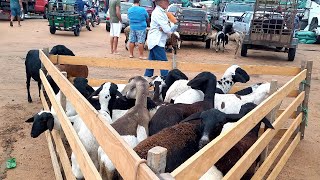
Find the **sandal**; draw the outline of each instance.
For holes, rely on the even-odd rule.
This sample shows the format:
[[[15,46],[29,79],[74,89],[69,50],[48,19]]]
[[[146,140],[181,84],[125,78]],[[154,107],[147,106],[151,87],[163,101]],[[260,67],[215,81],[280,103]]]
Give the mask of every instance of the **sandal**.
[[[134,58],[134,56],[130,55],[129,58]]]
[[[143,60],[147,60],[147,57],[139,57],[139,59]]]

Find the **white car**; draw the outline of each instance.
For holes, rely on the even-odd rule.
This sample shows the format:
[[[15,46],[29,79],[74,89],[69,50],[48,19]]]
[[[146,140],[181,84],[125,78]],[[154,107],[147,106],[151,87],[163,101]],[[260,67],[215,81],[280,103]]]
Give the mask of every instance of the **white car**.
[[[251,24],[253,16],[253,12],[251,11],[247,12],[245,12],[241,17],[237,18],[233,24],[233,29],[237,32],[241,32],[245,34],[249,34],[248,33],[250,29]],[[261,15],[269,14],[270,17],[271,15],[273,19],[283,19],[283,16],[279,13],[273,12],[267,13],[269,12],[263,12],[259,13],[259,12],[260,11],[256,12],[256,18],[266,18]]]
[[[227,3],[222,7],[219,18],[219,23],[222,24],[225,22],[228,23],[232,24],[237,18],[241,17],[242,14],[247,11],[253,11],[254,9],[254,3]]]

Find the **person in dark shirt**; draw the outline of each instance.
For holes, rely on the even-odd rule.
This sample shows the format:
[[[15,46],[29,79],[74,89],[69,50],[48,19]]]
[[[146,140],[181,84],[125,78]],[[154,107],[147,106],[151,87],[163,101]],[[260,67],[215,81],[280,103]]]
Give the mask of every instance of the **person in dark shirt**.
[[[80,17],[83,18],[86,22],[86,27],[90,32],[91,30],[89,26],[89,20],[87,19],[86,12],[84,12],[84,8],[85,6],[90,7],[87,3],[82,0],[76,0],[75,4],[76,4],[77,9],[78,13],[82,16]]]

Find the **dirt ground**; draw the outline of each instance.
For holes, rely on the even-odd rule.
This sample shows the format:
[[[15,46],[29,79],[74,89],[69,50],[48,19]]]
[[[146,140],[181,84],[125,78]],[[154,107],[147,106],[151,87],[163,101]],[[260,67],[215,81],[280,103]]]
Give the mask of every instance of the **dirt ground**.
[[[11,180],[22,179],[54,179],[54,175],[48,150],[44,134],[34,140],[30,136],[30,131],[31,125],[23,122],[41,109],[41,104],[38,96],[37,85],[33,80],[31,83],[31,95],[33,99],[33,103],[28,103],[27,98],[25,82],[26,81],[25,74],[24,59],[28,50],[46,47],[52,47],[58,44],[63,44],[70,48],[78,56],[127,58],[129,54],[124,48],[124,36],[122,35],[120,39],[119,48],[120,55],[111,55],[109,52],[109,37],[104,24],[94,28],[91,33],[84,29],[81,33],[79,37],[75,37],[72,32],[67,32],[57,31],[56,35],[50,35],[47,20],[27,20],[22,23],[22,27],[17,27],[15,23],[13,28],[9,27],[9,21],[0,21],[0,91],[0,139],[1,143],[0,150],[0,179],[7,179]],[[204,48],[204,43],[198,42],[183,42],[182,47],[177,56],[178,61],[232,64],[245,65],[243,64],[260,65],[295,66],[299,67],[302,60],[313,60],[312,84],[309,105],[309,119],[304,141],[302,140],[280,174],[278,179],[305,179],[320,180],[320,123],[319,118],[320,114],[317,110],[320,106],[320,94],[317,93],[320,87],[320,76],[319,72],[320,68],[320,45],[300,45],[298,49],[295,62],[290,62],[286,61],[287,57],[286,53],[258,51],[249,50],[247,58],[240,58],[234,59],[234,45],[228,45],[225,53],[215,53],[212,48],[209,50]],[[143,75],[143,70],[129,70],[125,72],[117,70],[110,70],[90,67],[90,77],[113,78],[126,78],[135,75]],[[10,157],[15,157],[17,162],[16,169],[6,170],[5,165],[5,161]],[[252,78],[252,82],[258,81],[277,79],[282,85],[285,79],[274,77],[256,76]],[[171,60],[171,54],[167,55]],[[157,70],[155,74],[160,74]]]

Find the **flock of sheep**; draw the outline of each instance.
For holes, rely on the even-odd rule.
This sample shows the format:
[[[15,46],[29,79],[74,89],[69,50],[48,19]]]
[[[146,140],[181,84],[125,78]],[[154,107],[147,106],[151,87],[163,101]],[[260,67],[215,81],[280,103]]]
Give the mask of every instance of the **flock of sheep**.
[[[269,95],[270,83],[259,83],[232,94],[227,94],[235,83],[247,83],[251,78],[239,65],[232,65],[225,72],[221,79],[217,80],[216,76],[210,72],[202,72],[189,81],[184,73],[177,69],[172,69],[165,78],[159,76],[150,78],[139,76],[135,76],[129,79],[127,84],[115,84],[111,82],[105,82],[99,87],[91,87],[86,79],[88,71],[81,77],[73,78],[72,82],[77,90],[82,94],[103,117],[105,121],[111,125],[140,157],[146,159],[148,150],[156,146],[167,148],[166,172],[171,172],[216,137],[232,128],[236,122],[253,109]],[[117,171],[115,167],[107,156],[81,118],[74,109],[71,103],[67,101],[66,113],[86,150],[103,179],[121,179],[121,175]],[[258,138],[258,132],[262,122],[269,128],[274,128],[268,119],[264,118],[254,128],[203,175],[200,179],[221,179],[233,166]],[[32,122],[31,137],[35,138],[47,130],[60,130],[60,122],[52,108],[51,111],[41,111],[25,122]],[[31,102],[29,91],[30,76],[40,83],[40,79],[36,79],[39,75],[40,63],[35,51],[31,50],[28,54],[26,60],[26,66],[28,94],[28,101]],[[84,178],[73,152],[71,158],[73,175],[78,179]],[[50,54],[74,55],[71,50],[59,44],[53,48]],[[259,159],[251,167],[242,178],[249,179],[254,173],[254,169],[258,165]],[[60,98],[59,89],[52,79],[50,83],[56,94],[56,101]],[[68,74],[78,69],[58,67],[67,71]],[[155,89],[151,93],[149,90],[151,85]],[[80,67],[87,69],[86,65]]]

